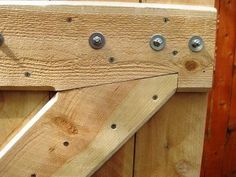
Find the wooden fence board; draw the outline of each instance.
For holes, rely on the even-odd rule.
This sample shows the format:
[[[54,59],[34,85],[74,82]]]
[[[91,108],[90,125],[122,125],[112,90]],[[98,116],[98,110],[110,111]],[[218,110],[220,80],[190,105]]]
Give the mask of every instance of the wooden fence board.
[[[204,135],[203,136],[205,121],[205,114],[204,112],[207,106],[207,94],[184,93],[182,94],[176,94],[148,123],[137,133],[135,163],[135,177],[141,177],[145,176],[150,177],[161,177],[165,176],[172,177],[199,177],[200,172],[202,148],[203,144],[202,140]],[[205,5],[214,6],[213,0],[202,1],[200,0],[197,1],[193,0],[188,1],[182,0],[172,0],[168,1],[164,0],[157,0],[155,1],[142,1],[145,2],[170,3],[174,4],[178,3],[182,4]],[[184,110],[180,113],[175,113],[175,110]],[[188,115],[186,115],[186,110],[189,109]],[[142,152],[148,152],[143,154]]]
[[[84,177],[89,176],[103,164],[124,143],[175,93],[177,86],[177,74],[171,75],[113,84],[62,92],[58,92],[56,96],[49,101],[32,119],[26,123],[6,145],[1,148],[0,155],[0,176],[14,176],[21,177],[36,173],[39,176],[60,176],[71,177],[75,176]],[[117,127],[112,128],[114,123]]]
[[[48,94],[45,92],[25,92],[21,91],[16,92],[8,91],[1,91],[0,94],[0,146],[4,143],[11,134],[15,130],[20,126],[21,126],[26,117],[28,116],[33,112],[35,112],[39,110],[48,100]]]
[[[193,5],[209,6],[214,6],[214,1],[216,0],[142,0],[142,2],[155,3],[160,3],[175,4]]]
[[[132,137],[121,149],[102,166],[92,177],[133,177],[133,168],[134,142],[134,137]]]
[[[99,171],[97,175],[100,177],[103,176],[107,177],[105,175],[109,176],[115,173],[110,173],[115,171],[112,171],[111,166],[107,165],[102,168],[100,172]],[[192,1],[185,2],[184,1],[184,0],[181,2],[178,0],[171,0],[173,1],[168,1],[169,4],[170,3],[180,3],[182,4],[191,2]],[[200,3],[200,5],[204,5],[202,4],[204,3],[208,4],[208,2],[206,1],[202,2],[199,0],[198,2],[193,0],[192,0],[193,3],[191,4],[195,4]],[[120,168],[121,166],[120,170],[121,168],[122,170],[122,165],[123,167],[127,165],[127,162],[128,161],[122,160],[124,161],[120,160],[122,161],[120,165],[121,165]],[[114,163],[116,164],[115,160],[111,159],[110,164]],[[28,101],[24,101],[24,98],[21,98],[21,103],[27,102]],[[24,104],[18,104],[19,107],[24,107]],[[34,102],[33,100],[32,102],[28,102],[28,104],[32,104],[33,106]],[[159,1],[157,2],[163,3],[168,2],[166,1]],[[208,0],[210,5],[211,4],[210,0]],[[125,154],[124,160],[125,159],[127,159]],[[125,153],[126,152],[126,148],[124,148]],[[130,154],[128,155],[127,153],[127,156],[130,156]],[[145,165],[145,162],[142,164]],[[41,98],[37,99],[40,100]],[[127,148],[130,149],[130,148],[131,147]],[[130,164],[128,165],[129,167],[130,165]],[[43,98],[44,96],[41,97]],[[118,176],[120,175],[119,173]],[[126,174],[128,174],[127,172]],[[124,177],[123,175],[122,177]],[[104,169],[105,168],[107,169]],[[109,173],[111,174],[108,174]]]
[[[20,5],[15,5],[9,2],[3,3],[0,0],[0,19],[2,23],[0,28],[5,38],[5,43],[0,49],[0,87],[7,89],[16,89],[30,87],[27,89],[33,89],[64,90],[102,84],[111,83],[174,73],[179,73],[178,86],[179,89],[206,89],[211,87],[214,58],[214,53],[216,18],[216,12],[214,8],[197,6],[198,7],[181,5],[177,6],[139,3],[108,3],[71,2],[56,4],[53,2],[36,3],[30,2],[26,2]],[[91,34],[97,31],[101,32],[106,36],[107,42],[103,49],[99,50],[95,50],[90,47],[88,43],[88,39]],[[165,37],[167,41],[165,49],[159,52],[152,50],[149,45],[150,37],[158,32]],[[195,35],[199,35],[204,39],[205,47],[203,51],[196,53],[190,51],[188,47],[188,40]],[[115,61],[112,63],[108,62],[109,57],[114,57]],[[168,16],[169,20],[166,24],[163,18]],[[65,20],[69,17],[73,18],[71,22]],[[173,55],[174,50],[178,51],[178,55]]]
[[[165,176],[172,177],[200,177],[201,159],[204,135],[205,121],[207,97],[207,93],[178,93],[157,113],[153,117],[136,135],[136,141],[135,170],[134,177],[161,177]]]

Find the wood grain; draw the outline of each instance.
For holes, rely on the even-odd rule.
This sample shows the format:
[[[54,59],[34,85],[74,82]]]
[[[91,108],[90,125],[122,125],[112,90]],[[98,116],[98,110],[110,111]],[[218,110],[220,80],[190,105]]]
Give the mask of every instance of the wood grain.
[[[13,92],[11,91],[1,91],[0,94],[0,145],[4,144],[4,143],[14,130],[21,126],[25,119],[27,117],[31,114],[38,111],[48,100],[49,98],[47,93],[45,92],[32,92],[26,91],[28,92],[18,91]]]
[[[216,11],[210,7],[174,5],[168,5],[128,3],[62,2],[48,2],[44,1],[40,3],[32,2],[24,2],[25,5],[5,5],[11,2],[0,2],[0,15],[1,25],[0,29],[5,38],[5,43],[0,49],[0,85],[2,89],[31,89],[64,90],[75,88],[104,84],[175,73],[179,73],[178,85],[179,89],[205,89],[211,87],[214,58]],[[106,36],[106,44],[104,48],[100,50],[95,50],[90,47],[88,43],[88,39],[91,33],[100,31]],[[161,34],[166,37],[167,43],[166,48],[159,52],[152,50],[149,45],[149,41],[152,35],[157,33]],[[188,41],[194,35],[202,36],[205,42],[205,48],[202,52],[196,53],[191,52],[188,47]],[[109,63],[109,57],[114,57],[114,63]],[[164,22],[163,17],[168,17],[169,22]],[[195,67],[187,67],[190,61]],[[177,55],[171,54],[174,50],[178,51]],[[71,17],[71,21],[67,20]]]
[[[124,144],[122,148],[120,149],[95,173],[92,177],[111,177],[109,176],[116,177],[131,177],[133,176],[133,172],[134,150],[134,137],[132,137],[128,142]]]
[[[215,0],[142,0],[142,2],[154,3],[158,3],[173,4],[177,4],[192,5],[210,6],[214,7],[214,4]]]
[[[165,176],[172,177],[199,177],[200,173],[202,151],[204,136],[205,121],[207,97],[207,93],[177,93],[167,102],[165,106],[161,108],[143,128],[136,134],[135,166],[134,177],[161,177]]]
[[[6,145],[1,148],[0,155],[0,176],[8,177],[24,177],[34,173],[40,176],[62,176],[69,177],[77,176],[81,177],[90,176],[107,160],[157,111],[174,93],[177,87],[177,74],[164,76],[152,78],[94,87],[61,92],[58,92],[56,96],[52,99],[29,121],[16,134]]]
[[[217,0],[216,3],[219,10],[218,13],[219,21],[217,33],[217,41],[216,66],[216,70],[214,74],[214,79],[213,88],[209,100],[208,113],[207,120],[208,118],[205,140],[203,161],[202,172],[201,177],[207,177],[211,176],[218,177],[226,176],[231,177],[235,176],[235,139],[234,131],[235,129],[234,125],[235,113],[234,114],[235,106],[235,61],[236,35],[236,1],[223,1]]]
[[[186,93],[184,94],[177,94],[162,108],[158,114],[154,115],[151,121],[142,129],[137,133],[139,138],[136,147],[135,177],[161,177],[165,176],[172,177],[199,177],[200,172],[202,148],[202,143],[205,121],[205,114],[202,112],[207,108],[206,94]],[[214,0],[188,0],[190,1],[182,0],[145,0],[142,2],[150,2],[163,3],[180,4],[203,5],[214,7]],[[179,110],[182,112],[178,113],[174,113],[174,110]],[[189,140],[189,137],[194,137],[193,140]],[[181,111],[186,108],[188,110]],[[174,99],[175,103],[172,103]]]

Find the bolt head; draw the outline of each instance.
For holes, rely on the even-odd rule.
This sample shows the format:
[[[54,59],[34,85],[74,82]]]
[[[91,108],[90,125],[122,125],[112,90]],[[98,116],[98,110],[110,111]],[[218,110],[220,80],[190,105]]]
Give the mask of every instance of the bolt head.
[[[201,47],[201,40],[199,39],[194,39],[192,42],[192,46],[195,48],[199,47],[200,45]]]
[[[89,41],[89,43],[92,48],[95,49],[101,49],[105,44],[105,37],[100,33],[94,33],[90,36]]]
[[[165,46],[165,38],[163,36],[159,35],[156,35],[152,36],[152,37],[150,41],[150,46],[153,50],[158,51],[162,50]]]
[[[153,45],[157,47],[160,47],[163,43],[163,42],[162,38],[158,38],[160,37],[156,38],[153,40]]]
[[[95,45],[99,45],[103,42],[102,41],[101,37],[97,36],[96,35],[93,39],[94,46]]]
[[[189,47],[192,52],[199,52],[203,49],[204,45],[203,39],[199,36],[193,36],[189,41]]]

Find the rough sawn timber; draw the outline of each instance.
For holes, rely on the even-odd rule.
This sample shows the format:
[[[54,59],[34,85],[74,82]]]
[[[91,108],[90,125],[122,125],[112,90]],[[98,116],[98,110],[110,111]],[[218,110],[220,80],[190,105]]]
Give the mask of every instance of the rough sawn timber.
[[[45,1],[41,2],[34,1],[22,2],[0,1],[0,18],[1,24],[0,29],[5,39],[5,43],[0,48],[0,89],[7,89],[64,90],[97,85],[157,76],[169,74],[178,73],[178,89],[194,91],[209,88],[211,88],[214,58],[216,18],[216,10],[211,7],[176,5],[150,4],[103,2],[49,2]],[[99,32],[103,33],[106,39],[106,43],[103,49],[99,50],[94,50],[89,46],[88,39],[93,32]],[[155,34],[160,34],[165,37],[167,43],[165,49],[159,52],[152,50],[149,45],[150,38]],[[191,52],[188,47],[188,42],[191,37],[196,35],[200,36],[204,39],[205,45],[204,50],[198,53]],[[110,57],[114,57],[114,63],[109,62]],[[173,51],[177,51],[178,55],[173,55]],[[168,17],[168,21],[163,20]]]
[[[23,177],[33,174],[46,177],[52,176],[69,177],[86,177],[92,174],[107,160],[169,99],[175,92],[177,88],[177,74],[163,76],[119,83],[61,92],[58,92],[33,118],[28,120],[9,140],[1,149],[0,154],[0,176]]]

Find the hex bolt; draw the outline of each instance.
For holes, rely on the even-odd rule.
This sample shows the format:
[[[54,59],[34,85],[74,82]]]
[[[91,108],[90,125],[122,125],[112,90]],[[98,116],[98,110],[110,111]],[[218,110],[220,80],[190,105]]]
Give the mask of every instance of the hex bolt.
[[[203,39],[199,36],[193,36],[189,41],[189,47],[192,52],[199,52],[203,49],[204,45],[204,43]]]
[[[163,42],[162,38],[155,38],[153,41],[153,45],[157,47],[160,47],[163,43]]]
[[[152,37],[150,41],[150,46],[153,50],[158,51],[162,50],[165,46],[166,42],[164,37],[160,35],[156,35],[152,36]]]
[[[196,48],[200,46],[201,44],[201,40],[197,39],[194,39],[192,42],[192,47]]]
[[[98,46],[99,45],[103,42],[102,41],[101,37],[97,36],[95,36],[92,40],[94,45]]]
[[[105,44],[105,36],[104,38],[103,34],[99,33],[93,33],[89,38],[89,42],[90,46],[94,49],[101,49]]]
[[[0,32],[0,46],[2,46],[4,42],[4,38],[2,34]]]

